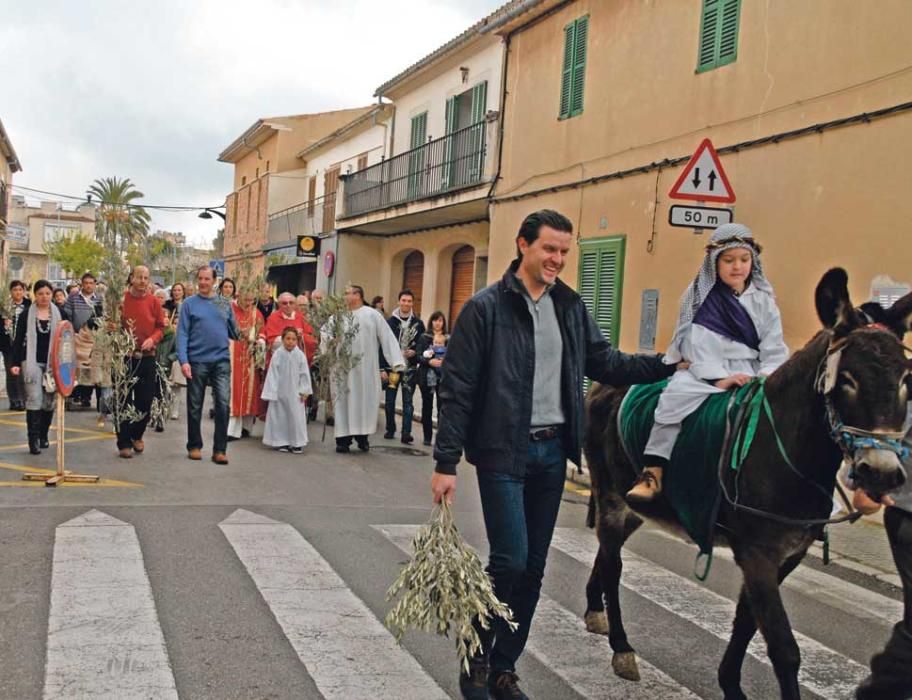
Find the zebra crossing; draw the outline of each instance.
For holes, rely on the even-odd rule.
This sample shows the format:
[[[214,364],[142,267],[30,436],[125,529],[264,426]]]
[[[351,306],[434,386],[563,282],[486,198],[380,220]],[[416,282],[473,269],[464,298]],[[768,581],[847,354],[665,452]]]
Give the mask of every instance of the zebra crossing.
[[[283,697],[431,699],[458,697],[455,682],[456,662],[432,663],[412,646],[398,646],[381,622],[386,610],[376,599],[358,593],[308,538],[293,526],[252,509],[238,509],[213,524],[259,595],[318,693],[302,694],[291,687]],[[42,698],[170,699],[184,697],[160,617],[141,542],[134,525],[93,508],[57,526],[53,546]],[[579,610],[567,602],[567,592],[545,585],[521,670],[531,697],[612,698],[688,700],[719,695],[706,676],[715,676],[715,667],[700,668],[676,666],[654,649],[639,649],[640,683],[619,680],[610,670],[611,650],[606,637],[586,633]],[[735,602],[639,554],[625,551],[622,587],[683,634],[700,634],[713,641],[713,655],[719,659],[730,631]],[[848,698],[868,670],[861,662],[807,635],[795,632],[802,652],[801,682],[806,692],[820,698]],[[799,568],[794,586],[821,599],[842,617],[853,608],[856,617],[876,617],[886,631],[900,605],[898,601],[816,570]],[[551,546],[574,566],[571,577],[580,594],[598,545],[591,530],[558,527]],[[365,526],[358,536],[371,539],[373,547],[389,549],[390,557],[402,561],[419,525],[382,523]],[[749,657],[769,676],[767,688],[775,688],[762,640],[754,640]],[[544,677],[557,692],[535,694]],[[442,644],[437,638],[419,640],[421,647]],[[386,589],[385,577],[374,584]]]

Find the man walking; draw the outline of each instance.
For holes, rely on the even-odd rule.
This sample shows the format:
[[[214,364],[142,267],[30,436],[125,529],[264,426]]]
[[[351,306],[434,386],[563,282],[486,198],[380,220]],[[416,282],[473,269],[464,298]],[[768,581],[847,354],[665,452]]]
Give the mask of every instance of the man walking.
[[[522,223],[516,240],[518,256],[501,279],[466,302],[448,346],[439,393],[439,429],[434,454],[436,466],[431,485],[435,503],[456,496],[456,466],[465,450],[466,458],[476,469],[490,554],[487,570],[498,598],[509,606],[519,627],[513,632],[498,619],[489,631],[475,624],[483,643],[481,653],[470,661],[469,673],[460,672],[459,684],[464,699],[527,699],[520,689],[514,667],[525,646],[538,600],[548,551],[563,492],[567,458],[579,464],[584,415],[583,377],[615,385],[650,382],[669,376],[676,368],[663,364],[660,357],[628,355],[613,349],[599,330],[579,295],[558,279],[574,241],[571,221],[553,210],[542,210],[529,215]]]
[[[401,386],[402,392],[402,419],[401,442],[408,445],[414,441],[411,432],[414,408],[413,403],[416,372],[418,365],[416,347],[418,339],[425,331],[424,323],[413,313],[414,295],[410,289],[405,289],[399,292],[398,305],[387,321],[388,325],[399,343],[407,367],[400,375],[398,381],[391,381],[390,376],[391,369],[385,358],[381,358],[381,378],[385,387],[385,407],[386,427],[384,439],[392,439],[395,435],[396,394]]]
[[[339,388],[336,382],[332,382],[331,391],[335,408],[335,428],[336,452],[349,453],[353,436],[361,452],[367,452],[370,448],[368,436],[376,432],[380,401],[379,352],[389,359],[392,366],[397,369],[404,369],[404,362],[398,343],[380,313],[364,304],[364,289],[356,285],[348,285],[345,290],[345,300],[352,313],[351,324],[355,331],[350,350],[351,356],[361,358],[348,373],[346,386]],[[329,341],[328,331],[324,330],[324,343]]]
[[[101,298],[96,295],[96,280],[93,274],[87,272],[82,276],[80,284],[75,291],[68,296],[64,306],[63,316],[71,322],[75,333],[74,340],[79,370],[79,385],[73,390],[73,397],[84,407],[89,407],[95,383],[91,378],[92,362],[91,357],[94,345],[94,338],[91,332],[103,316],[103,307]]]
[[[18,324],[25,321],[25,313],[32,302],[25,296],[26,290],[24,283],[18,280],[13,280],[9,285],[11,304],[9,317],[3,318],[0,340],[0,350],[3,354],[6,378],[6,387],[10,410],[17,411],[25,410],[25,395],[24,374],[12,374],[11,369],[14,365],[12,357],[12,342],[15,337]]]
[[[213,396],[215,425],[214,429],[212,461],[223,465],[228,464],[227,452],[231,371],[229,340],[238,340],[240,336],[229,300],[221,297],[214,291],[215,272],[207,265],[197,269],[197,294],[184,301],[180,313],[177,336],[177,353],[182,372],[187,379],[187,447],[189,460],[200,460],[203,444],[200,426],[206,386],[211,386]]]
[[[126,400],[140,416],[136,421],[122,420],[117,427],[117,445],[120,457],[126,459],[144,451],[143,435],[149,420],[150,411],[155,394],[156,380],[155,352],[157,344],[162,340],[165,326],[165,321],[160,302],[149,289],[150,276],[149,269],[144,266],[135,266],[130,276],[130,286],[123,299],[121,321],[123,328],[131,331],[135,340],[134,351],[127,361],[130,377],[135,379]]]

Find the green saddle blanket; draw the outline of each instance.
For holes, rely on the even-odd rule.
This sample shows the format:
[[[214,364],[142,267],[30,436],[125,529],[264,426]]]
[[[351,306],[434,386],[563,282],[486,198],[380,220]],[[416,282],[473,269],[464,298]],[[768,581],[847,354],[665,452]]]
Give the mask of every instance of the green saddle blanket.
[[[685,419],[667,467],[663,473],[663,494],[685,529],[704,555],[711,552],[720,496],[719,461],[725,438],[727,415],[733,420],[741,405],[750,392],[752,384],[737,389],[733,402],[731,391],[708,396],[700,408]],[[653,384],[632,386],[623,400],[619,421],[620,435],[627,455],[639,471],[644,467],[643,456],[654,422],[654,413],[661,394],[670,380],[664,380]]]

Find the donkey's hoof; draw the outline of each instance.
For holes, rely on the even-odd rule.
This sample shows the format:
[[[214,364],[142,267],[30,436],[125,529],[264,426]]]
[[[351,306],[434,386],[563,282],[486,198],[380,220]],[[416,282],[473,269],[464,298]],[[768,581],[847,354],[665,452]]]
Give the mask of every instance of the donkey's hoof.
[[[609,635],[609,626],[607,617],[604,611],[587,611],[584,617],[585,626],[587,631],[594,634],[605,635]]]
[[[635,652],[622,652],[613,654],[612,663],[612,667],[616,675],[627,680],[634,681],[640,681],[640,675]]]

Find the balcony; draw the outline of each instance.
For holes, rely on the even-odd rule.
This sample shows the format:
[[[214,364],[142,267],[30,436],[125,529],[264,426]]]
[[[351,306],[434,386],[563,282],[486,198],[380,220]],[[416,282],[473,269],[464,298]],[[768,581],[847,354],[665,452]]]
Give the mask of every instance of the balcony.
[[[487,134],[488,122],[481,121],[439,139],[433,140],[419,147],[395,156],[368,168],[343,176],[344,186],[343,217],[353,217],[393,206],[433,197],[480,184],[485,180]]]
[[[330,195],[303,202],[269,215],[267,230],[267,245],[275,244],[289,241],[295,241],[298,235],[318,235],[332,231],[335,226],[335,217],[336,197],[334,192]]]

